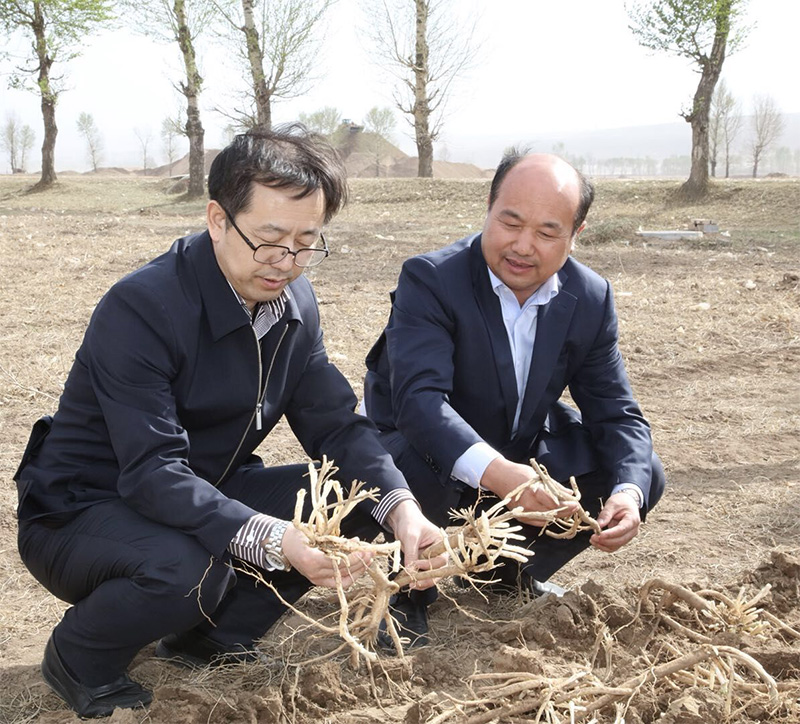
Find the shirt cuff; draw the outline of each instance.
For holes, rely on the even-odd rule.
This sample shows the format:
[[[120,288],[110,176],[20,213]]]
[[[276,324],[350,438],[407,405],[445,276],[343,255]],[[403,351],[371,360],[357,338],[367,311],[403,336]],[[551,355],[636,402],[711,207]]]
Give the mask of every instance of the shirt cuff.
[[[622,492],[629,492],[637,499],[640,510],[644,504],[644,495],[642,490],[637,485],[629,483],[622,483],[612,487],[611,495],[613,495]]]
[[[487,443],[482,441],[474,444],[469,448],[456,460],[451,473],[452,477],[472,487],[477,489],[485,471],[489,464],[502,455],[495,450]]]
[[[251,517],[238,531],[227,548],[232,555],[266,571],[275,570],[275,567],[269,564],[264,550],[260,542],[268,537],[273,526],[282,520],[269,515],[259,513]]]
[[[382,527],[386,528],[385,521],[392,510],[400,503],[406,500],[413,500],[418,506],[419,504],[411,491],[406,488],[398,488],[391,491],[380,499],[379,503],[372,512],[372,516]]]

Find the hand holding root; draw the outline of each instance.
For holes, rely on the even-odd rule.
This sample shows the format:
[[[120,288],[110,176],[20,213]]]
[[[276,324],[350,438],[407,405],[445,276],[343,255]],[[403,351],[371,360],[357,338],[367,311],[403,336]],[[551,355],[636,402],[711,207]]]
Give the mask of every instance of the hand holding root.
[[[530,463],[536,476],[515,489],[507,496],[508,506],[516,519],[524,523],[542,526],[552,525],[560,530],[553,530],[546,527],[543,532],[550,537],[561,539],[572,539],[579,531],[590,530],[599,535],[602,527],[584,509],[580,503],[581,495],[574,477],[570,478],[570,490],[550,477],[545,467],[531,459]],[[527,511],[521,507],[512,507],[513,503],[528,489],[545,489],[545,491],[556,501],[556,509],[548,511]],[[565,516],[565,510],[569,509],[574,512]]]

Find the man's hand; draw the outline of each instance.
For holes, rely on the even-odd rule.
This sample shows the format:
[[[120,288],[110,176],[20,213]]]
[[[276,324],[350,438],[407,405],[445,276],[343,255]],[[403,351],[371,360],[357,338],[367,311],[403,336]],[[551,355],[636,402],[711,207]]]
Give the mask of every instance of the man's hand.
[[[592,535],[589,542],[598,549],[609,553],[614,552],[632,540],[638,533],[641,521],[638,505],[632,496],[624,492],[620,492],[609,497],[597,518],[597,522],[603,530],[601,533]]]
[[[424,556],[425,549],[443,539],[443,531],[432,523],[424,516],[415,502],[411,500],[404,500],[394,507],[388,515],[387,522],[401,546],[404,556],[404,564],[406,569],[412,572],[441,568],[447,561],[447,554],[442,554],[430,559]],[[409,588],[421,590],[435,585],[434,579],[410,584]]]
[[[502,457],[498,457],[489,464],[481,479],[481,485],[489,490],[502,499],[518,487],[536,477],[535,471],[528,465],[514,463]],[[551,511],[559,508],[563,508],[559,515],[569,518],[577,509],[577,503],[559,503],[554,496],[540,486],[525,490],[519,497],[509,503],[510,508],[521,507],[528,512],[536,512]],[[545,525],[543,520],[541,523],[530,522],[531,525]]]
[[[336,577],[334,572],[337,565],[332,559],[310,545],[307,537],[290,523],[285,532],[282,541],[282,550],[289,563],[313,584],[330,588],[334,588],[336,584]],[[344,562],[338,564],[343,586],[347,588],[364,573],[372,559],[372,554],[368,552],[351,553]]]

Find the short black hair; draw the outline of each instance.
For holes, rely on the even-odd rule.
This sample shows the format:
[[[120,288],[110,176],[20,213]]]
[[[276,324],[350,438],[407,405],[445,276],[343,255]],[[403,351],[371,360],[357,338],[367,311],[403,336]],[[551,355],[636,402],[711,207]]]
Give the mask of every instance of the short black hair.
[[[303,198],[321,189],[325,200],[325,224],[346,204],[348,194],[345,168],[336,150],[322,137],[309,131],[303,125],[295,123],[279,126],[271,130],[254,130],[235,136],[232,142],[216,156],[211,165],[208,180],[209,197],[218,202],[232,217],[248,209],[252,195],[252,183],[258,183],[269,187],[298,189],[297,198]]]
[[[489,209],[493,206],[499,193],[500,187],[505,177],[512,168],[529,155],[532,151],[530,147],[515,146],[506,150],[496,170],[491,183],[489,198]],[[573,223],[572,235],[576,233],[584,221],[593,202],[595,193],[594,185],[586,176],[572,165],[568,164],[576,172],[580,186],[580,197]]]

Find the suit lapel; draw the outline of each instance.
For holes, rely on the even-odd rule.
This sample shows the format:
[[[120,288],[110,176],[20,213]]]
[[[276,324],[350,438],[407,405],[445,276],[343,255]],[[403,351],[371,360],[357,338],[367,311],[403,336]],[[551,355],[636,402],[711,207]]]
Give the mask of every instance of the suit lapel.
[[[472,243],[470,253],[471,268],[474,294],[486,330],[490,340],[506,411],[508,430],[511,430],[518,400],[515,371],[509,342],[501,309],[500,301],[491,286],[486,264],[481,249],[481,237],[479,234]]]
[[[533,429],[538,430],[544,420],[542,415],[534,416],[553,374],[564,343],[577,300],[574,295],[565,291],[563,286],[566,281],[566,273],[562,270],[560,274],[562,287],[558,294],[548,303],[540,307],[538,312],[535,342],[520,418],[520,426],[517,436],[529,440]]]

